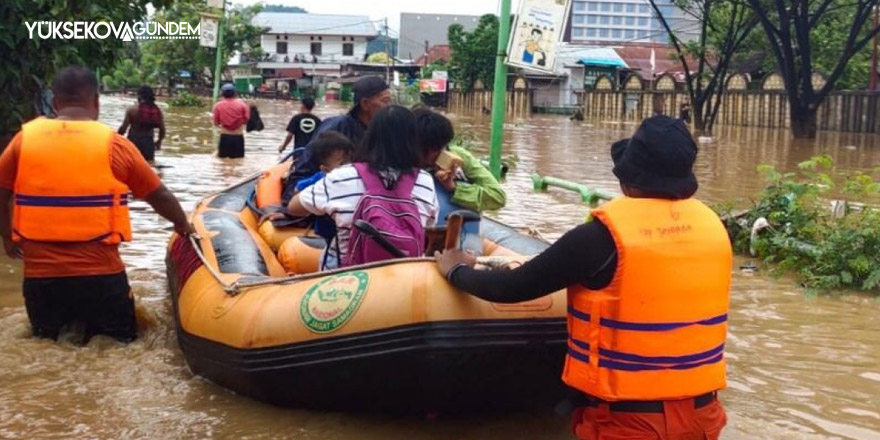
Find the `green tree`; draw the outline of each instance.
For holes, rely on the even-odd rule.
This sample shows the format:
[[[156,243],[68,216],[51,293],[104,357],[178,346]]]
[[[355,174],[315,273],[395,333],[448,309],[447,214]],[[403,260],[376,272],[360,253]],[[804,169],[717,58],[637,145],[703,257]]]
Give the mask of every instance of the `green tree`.
[[[459,24],[452,24],[448,30],[448,38],[452,56],[450,62],[450,73],[453,79],[465,90],[471,90],[478,79],[487,87],[493,83],[499,24],[498,17],[492,14],[486,14],[481,17],[477,26],[473,31],[468,32]]]
[[[433,71],[448,71],[450,68],[450,64],[448,60],[442,60],[442,59],[433,62],[422,69],[421,74],[422,78],[432,78]]]
[[[125,87],[138,87],[146,83],[139,67],[137,67],[132,59],[125,59],[116,65],[112,74],[103,76],[102,81],[105,87],[112,89],[119,89]]]
[[[216,53],[215,49],[201,47],[198,40],[149,40],[143,43],[141,65],[146,77],[156,82],[168,82],[177,80],[181,71],[191,72],[191,80],[205,84],[212,83]],[[260,36],[266,29],[252,24],[252,19],[261,9],[262,5],[242,6],[227,4],[228,8],[226,15],[223,44],[224,61],[235,52],[241,53],[243,59],[257,59],[262,53],[260,46]],[[153,20],[159,22],[187,22],[194,26],[200,22],[199,13],[207,8],[202,0],[177,0],[173,5],[156,13]]]
[[[18,131],[22,123],[36,116],[34,101],[41,93],[41,89],[49,84],[56,72],[69,64],[80,64],[93,69],[111,67],[116,59],[124,57],[123,42],[112,38],[101,40],[63,40],[31,38],[25,23],[40,21],[96,21],[135,22],[146,16],[146,5],[150,3],[157,8],[165,7],[171,0],[130,0],[122,2],[115,0],[72,1],[64,0],[1,0],[0,5],[0,50],[3,61],[0,65],[0,92],[4,98],[0,103],[0,149],[4,148],[9,138]]]
[[[699,21],[699,37],[693,41],[683,41],[676,30],[672,29],[658,4],[659,0],[648,0],[668,35],[685,75],[685,84],[693,110],[695,129],[701,133],[710,134],[719,110],[731,65],[740,47],[749,36],[757,24],[757,19],[749,8],[738,0],[680,0],[675,3],[684,13]],[[694,60],[695,64],[686,62],[688,58]]]
[[[871,23],[873,8],[880,4],[880,0],[745,0],[759,19],[769,51],[776,62],[776,67],[783,79],[789,104],[790,127],[793,135],[798,138],[815,138],[817,131],[817,110],[828,95],[842,80],[852,83],[858,83],[856,76],[863,68],[858,64],[850,66],[851,60],[866,56],[862,52],[872,39],[880,30]],[[823,73],[826,77],[825,85],[815,88],[811,80],[814,73]],[[867,82],[867,75],[861,81]],[[845,78],[848,71],[850,78]]]

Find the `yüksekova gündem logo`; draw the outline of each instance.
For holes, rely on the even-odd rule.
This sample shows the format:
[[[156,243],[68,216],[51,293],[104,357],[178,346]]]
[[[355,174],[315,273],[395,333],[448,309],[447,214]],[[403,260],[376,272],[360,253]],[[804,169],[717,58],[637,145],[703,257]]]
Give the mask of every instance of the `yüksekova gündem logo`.
[[[75,40],[100,40],[113,38],[124,41],[160,39],[200,39],[200,24],[193,26],[186,22],[141,22],[67,21],[35,21],[24,23],[28,31],[30,39]]]

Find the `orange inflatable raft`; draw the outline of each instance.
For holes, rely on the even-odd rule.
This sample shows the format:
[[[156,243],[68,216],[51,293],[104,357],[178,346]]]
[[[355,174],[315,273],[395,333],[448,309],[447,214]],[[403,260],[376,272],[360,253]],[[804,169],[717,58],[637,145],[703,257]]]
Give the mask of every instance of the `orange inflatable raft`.
[[[430,258],[393,260],[323,273],[315,272],[324,241],[303,229],[258,225],[261,212],[249,207],[259,175],[200,201],[191,216],[199,238],[172,237],[168,246],[167,268],[179,343],[192,371],[236,392],[268,403],[305,408],[410,411],[481,411],[555,404],[562,396],[561,367],[566,347],[565,294],[561,291],[534,301],[518,304],[491,304],[449,286]],[[548,244],[484,217],[481,228],[486,254],[497,263],[522,259],[540,252]]]

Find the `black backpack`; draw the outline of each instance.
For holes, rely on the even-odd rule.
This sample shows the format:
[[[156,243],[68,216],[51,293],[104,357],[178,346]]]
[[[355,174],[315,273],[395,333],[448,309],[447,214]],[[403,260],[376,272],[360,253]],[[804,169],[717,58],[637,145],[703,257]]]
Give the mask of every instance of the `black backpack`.
[[[252,104],[250,108],[250,117],[247,123],[246,128],[246,132],[259,131],[264,130],[264,124],[261,118],[258,110],[256,106]]]

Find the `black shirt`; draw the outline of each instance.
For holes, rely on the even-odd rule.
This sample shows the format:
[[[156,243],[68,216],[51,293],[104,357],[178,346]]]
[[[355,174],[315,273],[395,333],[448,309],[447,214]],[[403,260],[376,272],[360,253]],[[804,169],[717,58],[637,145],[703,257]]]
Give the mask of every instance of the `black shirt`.
[[[318,127],[321,123],[321,119],[310,113],[301,113],[292,117],[287,126],[286,131],[294,135],[294,148],[299,148],[308,144],[312,138]]]
[[[617,267],[617,251],[612,235],[605,225],[596,219],[569,231],[546,250],[521,266],[512,270],[494,271],[476,270],[466,266],[461,266],[453,270],[449,282],[457,287],[485,300],[498,303],[514,303],[534,299],[573,285],[581,284],[595,291],[608,286],[612,280]]]

